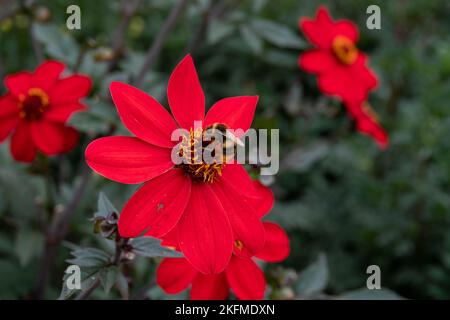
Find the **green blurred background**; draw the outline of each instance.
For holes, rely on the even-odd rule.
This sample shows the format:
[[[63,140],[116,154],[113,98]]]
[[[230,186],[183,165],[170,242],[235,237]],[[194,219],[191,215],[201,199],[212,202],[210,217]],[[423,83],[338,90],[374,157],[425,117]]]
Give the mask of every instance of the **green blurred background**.
[[[272,179],[263,180],[275,192],[276,204],[268,219],[280,223],[289,233],[292,249],[291,255],[283,264],[265,266],[266,273],[272,288],[269,298],[395,298],[450,299],[450,18],[450,3],[446,0],[371,1],[259,0],[190,0],[186,6],[140,86],[166,105],[165,88],[170,72],[186,53],[192,52],[209,107],[218,99],[229,96],[258,94],[260,98],[253,128],[280,128],[280,172]],[[126,15],[127,1],[4,1],[0,2],[0,76],[37,66],[39,55],[63,61],[68,67],[90,75],[95,82],[92,94],[86,101],[90,109],[73,117],[70,122],[83,133],[81,145],[69,154],[47,160],[40,158],[31,166],[14,163],[6,142],[0,146],[0,299],[27,299],[33,291],[45,240],[40,230],[39,205],[51,194],[56,205],[56,214],[67,202],[80,180],[85,146],[96,136],[107,134],[111,127],[118,126],[118,133],[125,131],[109,98],[108,86],[111,80],[133,81],[141,70],[145,55],[177,1],[159,0],[143,0],[124,28],[123,45],[117,42],[117,36]],[[296,67],[299,54],[310,47],[297,27],[300,16],[314,16],[319,4],[325,4],[335,19],[346,18],[353,20],[360,29],[359,47],[370,56],[370,64],[380,79],[379,88],[370,95],[370,101],[390,137],[390,147],[381,152],[371,139],[358,133],[340,103],[318,92],[315,78]],[[119,210],[135,189],[94,176],[78,205],[66,238],[57,251],[57,260],[44,298],[58,298],[71,243],[95,247],[108,246],[102,238],[92,233],[92,223],[88,220],[96,210],[98,193],[102,190]],[[170,298],[154,285],[154,260],[137,258],[127,272],[132,298]],[[359,289],[365,287],[368,265],[380,265],[383,290],[375,294]],[[68,31],[65,24],[67,18],[66,9],[72,3],[81,7],[81,30]],[[381,7],[381,30],[368,30],[366,8],[373,3]],[[92,298],[117,298],[119,293],[96,290]],[[51,173],[49,179],[57,182],[57,189],[47,188],[43,171]],[[7,90],[1,85],[0,94]]]

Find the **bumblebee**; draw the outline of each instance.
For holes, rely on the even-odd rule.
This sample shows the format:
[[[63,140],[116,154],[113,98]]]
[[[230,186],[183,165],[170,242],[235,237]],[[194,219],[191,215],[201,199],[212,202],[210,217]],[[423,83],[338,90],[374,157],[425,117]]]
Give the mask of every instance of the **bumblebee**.
[[[223,157],[223,163],[225,163],[233,158],[236,153],[237,146],[244,146],[243,142],[231,132],[225,124],[215,123],[215,124],[208,126],[203,133],[203,141],[207,140],[211,141],[210,146],[214,140],[218,135],[222,135],[222,144],[215,144],[215,150],[212,153],[214,157],[214,152],[220,152]]]

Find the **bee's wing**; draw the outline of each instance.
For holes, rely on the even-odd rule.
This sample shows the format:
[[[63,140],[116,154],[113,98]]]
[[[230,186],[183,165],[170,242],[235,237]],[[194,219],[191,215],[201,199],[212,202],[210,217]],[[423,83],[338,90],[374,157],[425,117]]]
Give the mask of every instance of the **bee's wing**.
[[[230,139],[232,141],[238,145],[243,147],[244,145],[244,143],[237,137],[228,130],[226,130],[225,134],[226,138]]]

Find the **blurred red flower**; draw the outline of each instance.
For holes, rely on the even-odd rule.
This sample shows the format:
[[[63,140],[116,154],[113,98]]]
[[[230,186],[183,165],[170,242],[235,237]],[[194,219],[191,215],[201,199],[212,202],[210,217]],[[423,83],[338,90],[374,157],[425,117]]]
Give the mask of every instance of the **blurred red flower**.
[[[360,103],[352,102],[345,102],[346,106],[349,113],[354,119],[356,123],[356,128],[358,131],[371,137],[376,141],[381,149],[387,148],[388,144],[388,135],[381,126],[378,121],[378,117],[367,102]]]
[[[328,95],[335,95],[346,101],[356,101],[361,102],[367,100],[368,92],[376,87],[377,83],[377,79],[373,72],[367,67],[367,56],[356,47],[356,43],[358,39],[358,32],[357,28],[351,21],[345,20],[333,21],[325,7],[319,7],[317,14],[316,19],[302,18],[300,21],[300,27],[303,31],[310,42],[316,46],[315,49],[304,52],[299,59],[299,67],[308,72],[317,74],[319,87],[322,92]]]
[[[74,148],[78,141],[78,133],[74,128],[64,125],[71,114],[87,108],[78,101],[89,93],[91,86],[91,81],[89,77],[77,74],[63,78],[59,77],[65,68],[63,63],[55,61],[46,61],[37,68],[34,73],[24,71],[11,75],[6,76],[4,82],[8,92],[0,98],[0,142],[4,141],[12,131],[12,136],[10,144],[11,153],[15,160],[25,162],[32,162],[38,150],[47,155],[54,155],[67,152]]]
[[[319,88],[324,94],[338,96],[344,103],[349,113],[356,122],[357,130],[372,137],[382,149],[388,146],[388,136],[379,123],[375,114],[366,102],[370,91],[377,86],[377,79],[375,75],[367,65],[368,57],[357,48],[358,32],[357,28],[351,21],[345,20],[333,21],[326,8],[322,6],[318,10],[316,19],[302,18],[300,22],[300,27],[308,38],[317,48],[304,52],[299,59],[299,66],[306,71],[317,74]]]
[[[145,183],[129,200],[123,209],[118,222],[120,235],[127,238],[136,237],[145,232],[150,236],[161,238],[177,226],[178,244],[184,255],[195,268],[205,274],[222,272],[230,260],[233,249],[234,238],[240,239],[251,252],[259,251],[264,246],[264,228],[253,207],[249,205],[244,196],[254,196],[256,192],[251,179],[241,164],[227,164],[207,165],[206,163],[174,165],[171,156],[172,149],[178,143],[171,140],[171,135],[179,126],[190,132],[192,141],[202,136],[202,131],[217,123],[225,125],[226,128],[248,130],[252,122],[258,98],[254,96],[243,96],[222,99],[214,104],[205,117],[205,98],[191,57],[189,54],[178,64],[170,77],[167,90],[168,100],[174,118],[154,98],[132,86],[114,81],[110,87],[112,97],[123,123],[137,137],[105,137],[92,142],[86,150],[86,161],[94,171],[114,181],[130,184]],[[202,121],[203,128],[194,128],[194,121]]]
[[[187,289],[191,284],[190,298],[194,300],[219,300],[228,298],[230,288],[232,289],[237,298],[244,300],[259,300],[263,298],[266,286],[266,282],[263,272],[251,257],[246,257],[233,255],[228,265],[222,273],[206,275],[199,272],[189,264],[187,260],[183,258],[165,258],[158,267],[157,272],[157,283],[167,294],[175,294]],[[263,249],[254,256],[264,261],[273,263],[282,261],[288,256],[290,250],[288,237],[284,230],[276,224],[271,222],[263,222],[266,234],[266,240]],[[239,242],[234,246],[240,246]]]

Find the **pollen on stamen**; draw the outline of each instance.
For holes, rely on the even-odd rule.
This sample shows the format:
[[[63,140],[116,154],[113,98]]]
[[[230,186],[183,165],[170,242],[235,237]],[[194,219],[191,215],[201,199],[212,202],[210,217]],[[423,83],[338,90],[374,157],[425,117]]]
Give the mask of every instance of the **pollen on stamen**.
[[[235,246],[238,250],[242,250],[244,247],[244,243],[243,245],[242,241],[238,240],[235,240],[234,244]]]
[[[210,142],[203,141],[203,130],[201,129],[194,130],[191,128],[189,132],[189,136],[183,136],[179,152],[179,155],[186,160],[179,166],[195,181],[207,183],[213,183],[216,179],[222,175],[222,170],[224,163],[204,163],[201,158],[205,145]]]
[[[20,110],[19,114],[21,118],[28,120],[38,120],[47,109],[49,104],[49,98],[47,94],[43,90],[39,88],[30,88],[27,93],[27,95],[23,94],[19,96],[19,106]]]
[[[336,57],[340,62],[344,64],[349,65],[353,64],[356,60],[358,56],[358,50],[355,45],[353,41],[348,38],[344,36],[336,36],[333,41],[332,46],[333,51]]]

